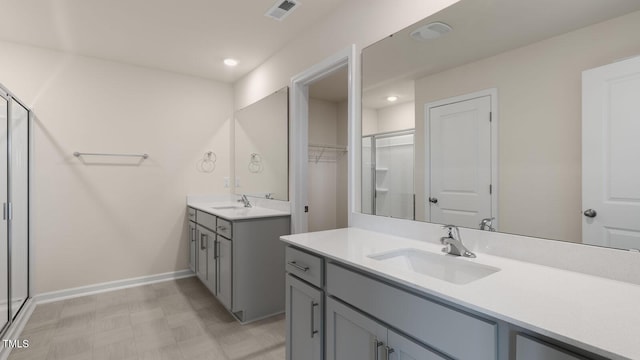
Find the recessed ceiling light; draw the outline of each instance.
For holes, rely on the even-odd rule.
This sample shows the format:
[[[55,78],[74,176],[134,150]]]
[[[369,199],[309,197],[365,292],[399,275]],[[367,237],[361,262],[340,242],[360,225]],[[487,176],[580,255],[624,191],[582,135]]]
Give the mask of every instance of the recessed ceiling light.
[[[385,99],[390,102],[394,102],[398,100],[398,96],[389,96]]]
[[[234,59],[230,58],[226,58],[228,59],[224,59],[224,64],[231,67],[238,65],[238,61]]]

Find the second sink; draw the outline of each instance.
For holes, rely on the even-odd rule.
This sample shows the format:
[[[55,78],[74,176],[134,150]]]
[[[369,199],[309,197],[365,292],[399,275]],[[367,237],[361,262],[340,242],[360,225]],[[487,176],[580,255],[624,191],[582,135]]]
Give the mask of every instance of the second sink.
[[[499,271],[500,269],[486,265],[471,262],[465,259],[408,248],[370,255],[367,257],[384,262],[405,271],[410,271],[433,277],[442,280],[457,284],[466,284],[485,277]]]

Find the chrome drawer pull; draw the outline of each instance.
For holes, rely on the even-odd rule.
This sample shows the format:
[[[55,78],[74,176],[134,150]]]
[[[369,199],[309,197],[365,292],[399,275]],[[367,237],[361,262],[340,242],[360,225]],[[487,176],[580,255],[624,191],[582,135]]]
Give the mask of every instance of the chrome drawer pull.
[[[309,269],[309,267],[307,267],[299,265],[294,261],[289,261],[288,264],[299,270],[304,271],[302,272],[307,272]]]
[[[377,360],[379,359],[379,352],[378,348],[383,345],[383,342],[380,341],[375,337],[373,343],[374,359]]]
[[[390,346],[386,346],[385,349],[386,355],[386,359],[384,360],[390,360],[390,354],[394,353],[395,350],[394,349],[389,347]]]
[[[312,301],[311,304],[311,337],[312,339],[317,332],[319,331],[315,330],[315,323],[314,308],[319,305],[319,304]]]
[[[201,245],[200,243],[201,250],[202,250],[206,249],[206,245],[203,244],[205,244],[204,239],[208,238],[207,237],[207,234],[203,233],[202,235],[201,233],[200,240]]]

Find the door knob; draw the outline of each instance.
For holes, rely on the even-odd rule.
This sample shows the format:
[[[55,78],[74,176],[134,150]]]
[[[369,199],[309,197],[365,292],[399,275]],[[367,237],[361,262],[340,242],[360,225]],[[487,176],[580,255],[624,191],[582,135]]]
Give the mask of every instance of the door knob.
[[[438,199],[434,197],[429,197],[428,199],[430,203],[436,204],[438,203]]]
[[[592,218],[596,217],[597,213],[594,209],[588,209],[583,212],[584,216],[591,218]]]

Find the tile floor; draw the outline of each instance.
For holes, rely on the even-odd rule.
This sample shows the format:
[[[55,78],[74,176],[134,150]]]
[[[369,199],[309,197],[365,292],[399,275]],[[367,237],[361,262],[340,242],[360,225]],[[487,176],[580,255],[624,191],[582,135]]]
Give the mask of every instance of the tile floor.
[[[196,277],[183,279],[103,293],[40,305],[36,307],[20,338],[29,340],[29,348],[12,350],[9,360],[104,360],[196,360],[204,359],[227,360],[285,360],[284,314],[242,326],[224,309]]]

